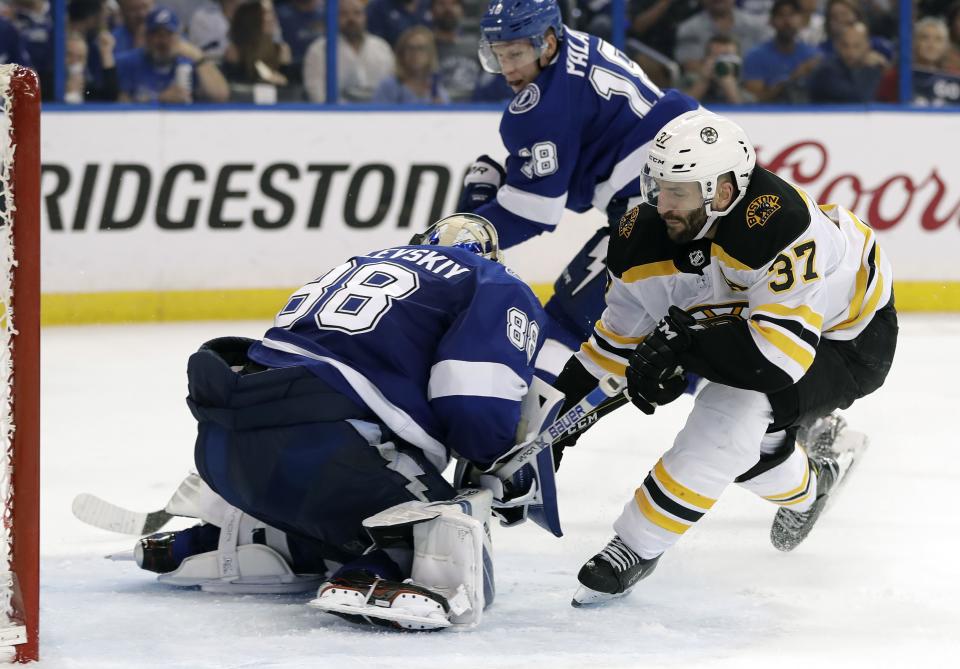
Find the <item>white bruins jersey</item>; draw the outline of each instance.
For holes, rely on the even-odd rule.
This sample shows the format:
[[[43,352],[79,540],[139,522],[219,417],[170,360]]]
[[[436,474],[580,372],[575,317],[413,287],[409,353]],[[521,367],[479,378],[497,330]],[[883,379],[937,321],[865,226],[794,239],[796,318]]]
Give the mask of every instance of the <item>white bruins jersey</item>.
[[[698,319],[691,354],[709,362],[707,370],[697,370],[695,363],[685,367],[719,383],[766,392],[778,390],[798,381],[812,364],[820,338],[851,339],[857,336],[892,296],[892,271],[886,255],[882,253],[873,230],[850,211],[835,205],[818,206],[806,192],[758,166],[744,197],[729,214],[716,221],[714,237],[680,245],[671,241],[655,208],[644,204],[626,213],[611,237],[608,264],[610,277],[605,310],[590,339],[583,344],[576,357],[597,378],[609,371],[623,376],[628,356],[674,304]]]

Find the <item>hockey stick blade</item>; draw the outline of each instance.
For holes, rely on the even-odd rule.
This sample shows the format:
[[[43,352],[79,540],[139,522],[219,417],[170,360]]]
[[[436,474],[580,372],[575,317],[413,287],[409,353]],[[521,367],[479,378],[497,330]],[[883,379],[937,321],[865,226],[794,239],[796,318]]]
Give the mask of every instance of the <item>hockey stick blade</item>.
[[[79,520],[89,525],[117,533],[140,536],[150,534],[160,529],[174,516],[161,509],[156,511],[146,512],[138,512],[122,508],[108,502],[92,494],[83,493],[76,496],[72,504],[73,515]]]
[[[575,425],[584,419],[593,410],[605,401],[622,393],[626,384],[611,373],[601,379],[597,387],[545,429],[528,446],[491,473],[505,480],[529,463],[542,451],[559,438],[580,431],[574,429]]]

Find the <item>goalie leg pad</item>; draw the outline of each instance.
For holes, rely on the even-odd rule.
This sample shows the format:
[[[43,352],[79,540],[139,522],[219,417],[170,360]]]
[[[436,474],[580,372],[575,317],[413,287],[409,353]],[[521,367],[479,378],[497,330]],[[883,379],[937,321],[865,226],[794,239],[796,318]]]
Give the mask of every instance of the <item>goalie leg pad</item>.
[[[322,585],[317,597],[310,605],[334,613],[360,616],[359,622],[373,622],[362,618],[410,621],[409,615],[422,616],[422,605],[429,609],[433,604],[422,602],[423,592],[411,599],[409,589],[415,587],[433,595],[435,601],[444,601],[444,626],[435,611],[429,611],[428,621],[418,619],[411,622],[432,625],[437,628],[447,626],[470,628],[479,624],[484,608],[493,601],[494,593],[491,541],[487,529],[492,499],[490,491],[470,489],[449,501],[429,503],[413,501],[394,506],[366,519],[363,524],[380,549],[405,543],[413,546],[414,553],[410,579],[399,585],[395,582],[379,579],[376,588],[397,590],[409,597],[382,597],[372,604],[368,596],[340,592],[341,588],[331,588],[336,578]],[[340,579],[349,576],[355,579],[358,571],[338,573]],[[410,607],[421,613],[411,614]]]
[[[492,549],[487,522],[489,518],[492,495],[488,490],[469,490],[449,503],[433,503],[429,509],[439,511],[440,515],[431,521],[413,526],[414,556],[411,576],[414,582],[443,595],[450,605],[450,621],[455,626],[471,628],[481,623],[483,611],[493,600],[495,594],[492,558]]]
[[[305,592],[315,589],[323,580],[323,574],[295,574],[291,568],[286,553],[285,539],[279,543],[275,539],[283,539],[282,533],[274,532],[255,519],[228,504],[218,524],[220,530],[217,549],[186,557],[174,571],[158,575],[158,581],[165,584],[184,587],[198,586],[204,591],[220,593],[255,594]],[[257,543],[241,543],[241,537],[253,536],[253,529],[263,528],[268,541],[273,540],[274,546]],[[142,550],[147,537],[136,548]]]

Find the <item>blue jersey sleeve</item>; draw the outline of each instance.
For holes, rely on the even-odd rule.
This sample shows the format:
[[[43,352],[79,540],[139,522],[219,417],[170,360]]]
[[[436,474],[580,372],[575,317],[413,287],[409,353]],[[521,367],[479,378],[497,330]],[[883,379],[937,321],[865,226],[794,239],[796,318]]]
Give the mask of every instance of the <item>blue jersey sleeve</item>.
[[[482,467],[487,467],[515,444],[515,435],[520,416],[521,404],[533,375],[533,362],[540,347],[540,333],[544,320],[542,308],[530,289],[500,266],[489,266],[478,277],[477,289],[470,303],[450,327],[440,343],[430,374],[429,387],[430,404],[442,427],[442,441],[458,455]]]
[[[498,192],[496,201],[482,207],[477,213],[486,217],[497,226],[502,245],[507,248],[542,232],[554,229],[559,222],[566,205],[568,187],[578,160],[582,128],[568,97],[569,87],[564,79],[547,72],[520,92],[509,105],[501,120],[500,135],[509,154],[506,163],[506,181]]]

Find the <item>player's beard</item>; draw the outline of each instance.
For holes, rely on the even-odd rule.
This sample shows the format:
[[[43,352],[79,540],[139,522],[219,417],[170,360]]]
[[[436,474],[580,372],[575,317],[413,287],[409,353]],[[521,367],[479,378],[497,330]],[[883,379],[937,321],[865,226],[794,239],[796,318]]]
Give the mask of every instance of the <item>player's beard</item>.
[[[661,217],[667,226],[667,233],[671,240],[678,244],[685,244],[693,240],[702,229],[707,219],[705,206],[695,210],[690,210],[685,212],[672,210],[662,213]]]

